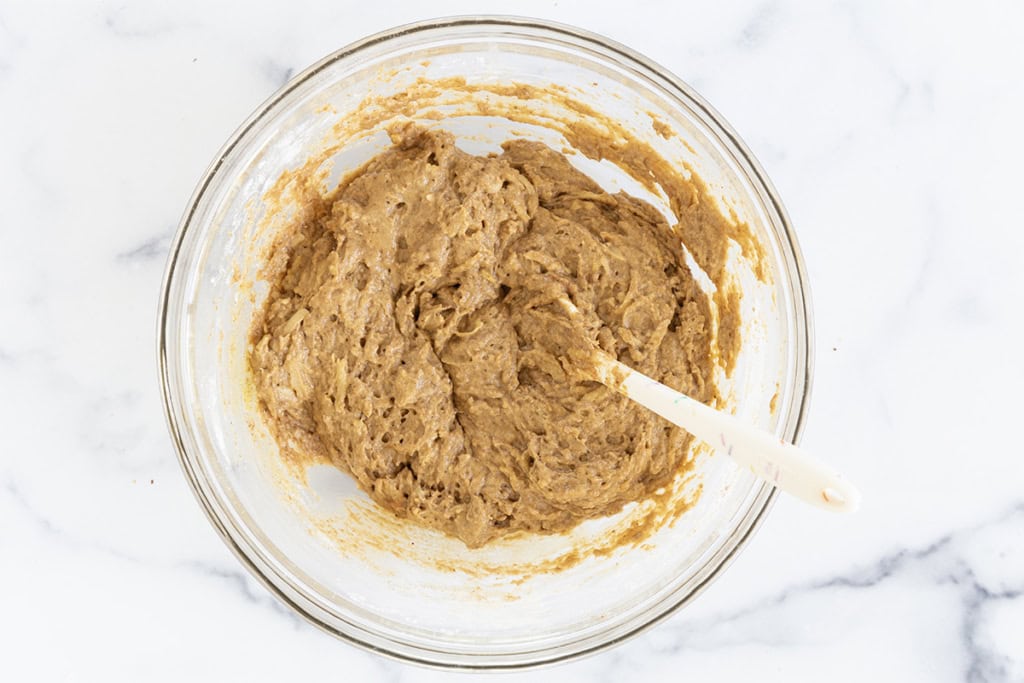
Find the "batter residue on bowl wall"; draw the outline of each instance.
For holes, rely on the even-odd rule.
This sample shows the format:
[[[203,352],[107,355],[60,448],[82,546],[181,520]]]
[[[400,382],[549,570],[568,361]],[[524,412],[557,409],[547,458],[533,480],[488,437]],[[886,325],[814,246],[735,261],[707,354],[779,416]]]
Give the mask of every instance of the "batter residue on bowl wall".
[[[388,121],[394,146],[345,178],[336,189],[323,188],[321,158],[282,178],[272,201],[304,203],[294,223],[279,235],[266,259],[271,291],[253,325],[250,367],[261,408],[282,450],[296,462],[331,462],[353,476],[378,504],[398,515],[457,537],[473,548],[514,532],[555,532],[570,529],[584,519],[609,515],[638,500],[647,511],[586,552],[599,555],[625,543],[637,543],[693,500],[671,495],[693,461],[689,435],[593,381],[580,369],[591,343],[669,385],[710,404],[717,402],[714,367],[730,369],[739,347],[738,293],[724,273],[725,254],[731,239],[756,266],[761,248],[747,229],[721,215],[696,176],[681,173],[632,136],[587,110],[587,118],[561,124],[567,142],[586,155],[611,160],[646,186],[664,192],[680,222],[672,226],[650,205],[624,193],[609,194],[553,150],[525,139],[506,142],[503,154],[480,158],[458,150],[450,134],[392,123],[398,116],[432,117],[424,108],[457,90],[480,113],[536,123],[540,118],[528,109],[503,110],[464,82],[421,82],[385,106],[370,98],[344,126],[362,131]],[[578,110],[584,107],[563,93],[517,86],[488,86],[486,91],[525,100],[553,98]],[[680,238],[717,288],[711,296],[701,291],[683,260]],[[548,563],[553,570],[577,562],[584,553],[578,548]],[[569,297],[584,315],[571,319],[557,301]]]

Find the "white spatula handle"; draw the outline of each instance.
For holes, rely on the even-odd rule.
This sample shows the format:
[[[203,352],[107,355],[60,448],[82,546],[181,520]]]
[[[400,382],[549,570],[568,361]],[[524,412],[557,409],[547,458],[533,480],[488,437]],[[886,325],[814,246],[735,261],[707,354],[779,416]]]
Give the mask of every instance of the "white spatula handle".
[[[795,445],[786,442],[765,431],[752,427],[733,415],[717,410],[672,389],[632,369],[603,352],[597,352],[596,370],[601,382],[615,389],[748,467],[758,476],[806,502],[833,511],[852,512],[859,506],[860,494],[854,486],[822,462],[811,457]]]

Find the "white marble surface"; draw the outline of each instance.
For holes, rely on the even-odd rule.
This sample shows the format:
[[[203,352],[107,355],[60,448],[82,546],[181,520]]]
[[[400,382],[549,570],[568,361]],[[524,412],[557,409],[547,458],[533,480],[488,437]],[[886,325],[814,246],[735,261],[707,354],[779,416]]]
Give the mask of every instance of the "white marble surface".
[[[783,499],[740,559],[694,606],[627,645],[590,659],[529,675],[529,680],[602,681],[641,680],[1024,681],[1024,449],[1021,445],[1022,315],[1024,232],[1019,211],[1024,105],[1024,7],[1019,3],[713,3],[639,2],[623,16],[613,2],[436,2],[402,7],[345,0],[236,3],[0,2],[0,633],[0,680],[173,680],[341,680],[434,681],[446,674],[397,664],[338,643],[291,615],[245,573],[214,533],[184,482],[164,426],[155,372],[155,310],[167,245],[194,184],[221,143],[244,117],[298,69],[364,34],[432,15],[479,12],[520,13],[575,23],[635,46],[691,83],[740,131],[774,179],[797,227],[812,278],[818,346],[813,408],[804,444],[848,473],[864,489],[865,506],[856,517],[836,518]]]

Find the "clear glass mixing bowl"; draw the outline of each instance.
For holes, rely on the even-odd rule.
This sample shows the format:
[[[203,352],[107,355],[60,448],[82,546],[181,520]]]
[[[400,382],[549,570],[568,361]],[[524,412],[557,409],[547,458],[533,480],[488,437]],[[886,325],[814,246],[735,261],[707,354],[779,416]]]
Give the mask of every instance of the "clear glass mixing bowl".
[[[720,204],[748,224],[765,248],[766,282],[735,266],[742,291],[743,346],[734,374],[721,380],[729,405],[739,414],[793,442],[799,437],[807,404],[811,373],[811,325],[806,278],[797,242],[775,190],[739,138],[699,96],[673,75],[626,47],[577,29],[528,19],[469,17],[438,20],[394,29],[343,48],[298,75],[253,114],[220,151],[194,193],[171,250],[159,317],[159,363],[168,423],[187,478],[215,527],[240,560],[281,600],[323,630],[368,649],[414,662],[465,669],[520,668],[581,656],[623,641],[679,609],[709,585],[744,545],[771,505],[775,490],[712,451],[700,457],[696,475],[683,487],[691,494],[702,489],[695,505],[677,520],[667,519],[643,542],[565,564],[566,554],[640,513],[630,508],[614,519],[590,521],[571,534],[520,539],[475,551],[420,527],[389,523],[341,472],[324,467],[299,477],[282,465],[275,443],[263,426],[245,377],[246,332],[267,288],[260,275],[260,253],[287,212],[271,216],[263,199],[280,176],[336,143],[325,164],[331,183],[388,144],[380,126],[340,141],[331,132],[368,94],[386,98],[422,77],[435,80],[456,76],[478,84],[519,82],[546,88],[553,85],[621,124],[674,163],[689,166],[703,178]],[[542,128],[453,112],[424,122],[453,130],[466,150],[487,152],[512,134],[559,142]],[[604,165],[578,157],[579,163],[602,183],[634,190]],[[652,114],[675,134],[662,137],[652,129]],[[558,563],[571,565],[560,571],[537,571]]]

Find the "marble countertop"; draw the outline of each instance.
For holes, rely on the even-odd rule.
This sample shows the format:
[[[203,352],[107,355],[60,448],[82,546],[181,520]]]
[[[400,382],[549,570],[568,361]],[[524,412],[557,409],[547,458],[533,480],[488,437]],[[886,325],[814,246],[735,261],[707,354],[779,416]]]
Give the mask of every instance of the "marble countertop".
[[[636,47],[689,82],[716,106],[748,142],[776,184],[798,231],[810,273],[817,330],[815,391],[804,443],[860,484],[866,500],[860,514],[840,519],[782,498],[741,558],[690,608],[622,647],[578,662],[525,675],[522,680],[601,681],[641,680],[1024,681],[1024,449],[1014,427],[1021,422],[1024,332],[1024,231],[1012,203],[1021,195],[1024,106],[1024,6],[1018,3],[803,3],[774,1],[692,5],[664,0],[637,3],[623,16],[620,3],[445,1],[423,5],[311,0],[247,4],[78,2],[0,3],[0,579],[0,678],[7,680],[339,680],[432,681],[446,674],[398,664],[335,641],[289,613],[241,568],[208,523],[185,483],[164,425],[155,365],[155,312],[167,248],[193,186],[220,145],[249,112],[305,65],[365,34],[432,15],[511,12],[574,23]]]

